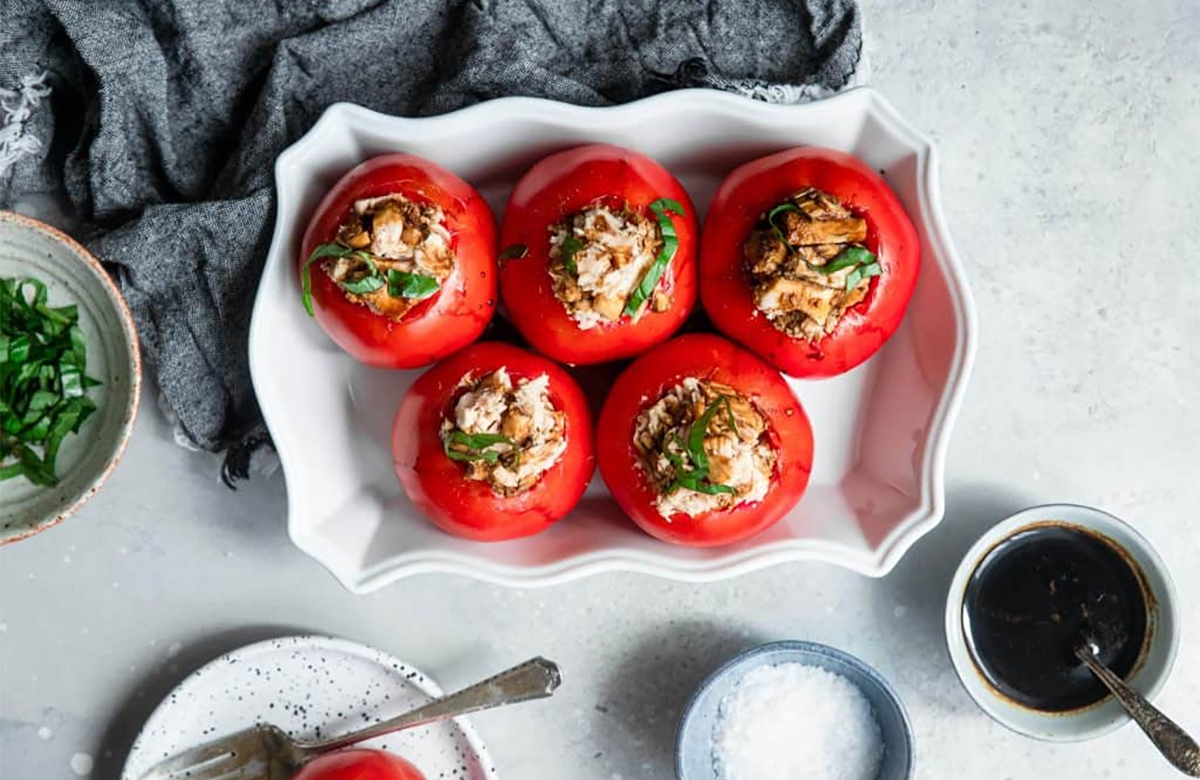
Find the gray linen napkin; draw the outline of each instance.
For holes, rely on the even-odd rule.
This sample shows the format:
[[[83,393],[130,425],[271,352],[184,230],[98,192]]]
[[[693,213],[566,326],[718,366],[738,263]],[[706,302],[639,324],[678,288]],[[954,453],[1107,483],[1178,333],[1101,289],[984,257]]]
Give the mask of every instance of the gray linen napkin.
[[[146,356],[185,440],[212,451],[227,450],[223,474],[227,483],[245,475],[251,453],[269,441],[249,380],[247,337],[251,305],[269,241],[273,204],[271,167],[277,154],[307,130],[329,104],[347,100],[390,114],[417,116],[441,113],[501,95],[529,95],[586,105],[611,105],[677,87],[708,86],[776,102],[800,102],[854,85],[862,80],[860,15],[853,0],[596,0],[586,3],[547,0],[417,0],[275,0],[0,0],[0,207],[51,213],[74,230],[116,275],[133,312]]]

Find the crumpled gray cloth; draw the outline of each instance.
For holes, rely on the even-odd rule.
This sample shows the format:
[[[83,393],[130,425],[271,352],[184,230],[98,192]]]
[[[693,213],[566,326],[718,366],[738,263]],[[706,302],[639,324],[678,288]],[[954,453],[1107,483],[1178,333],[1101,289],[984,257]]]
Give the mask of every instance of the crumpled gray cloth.
[[[709,86],[778,102],[799,102],[853,85],[862,78],[860,14],[853,0],[597,0],[586,3],[550,0],[0,0],[0,89],[17,90],[23,77],[47,71],[51,93],[22,124],[24,136],[41,142],[0,174],[0,206],[30,210],[48,207],[72,228],[117,276],[135,318],[148,362],[185,435],[205,450],[227,450],[226,482],[245,474],[250,452],[269,440],[249,380],[247,337],[252,301],[269,242],[273,206],[272,165],[277,154],[307,130],[329,104],[349,100],[392,115],[433,115],[506,94],[536,96],[585,105],[611,105],[677,87]]]

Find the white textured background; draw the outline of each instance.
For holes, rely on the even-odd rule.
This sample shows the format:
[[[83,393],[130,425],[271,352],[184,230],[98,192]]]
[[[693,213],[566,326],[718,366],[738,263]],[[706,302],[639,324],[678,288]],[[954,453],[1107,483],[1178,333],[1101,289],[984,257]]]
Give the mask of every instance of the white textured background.
[[[874,581],[824,565],[794,564],[711,586],[677,585],[642,576],[608,575],[549,590],[521,592],[436,575],[405,581],[372,596],[353,598],[285,538],[283,480],[258,480],[233,495],[215,483],[213,463],[175,448],[153,403],[146,403],[125,461],[105,490],[66,525],[0,552],[0,774],[6,780],[70,779],[75,753],[94,755],[97,780],[116,780],[124,751],[155,702],[190,669],[232,646],[279,633],[311,630],[353,637],[399,655],[452,687],[540,652],[562,663],[567,683],[555,699],[475,718],[506,780],[655,780],[672,777],[671,750],[678,708],[703,674],[742,646],[774,638],[809,638],[846,648],[878,667],[901,692],[915,724],[922,780],[1173,777],[1133,727],[1085,745],[1047,745],[1011,734],[979,712],[956,681],[944,650],[940,617],[951,572],[971,542],[996,519],[1028,504],[1062,500],[1096,505],[1131,521],[1160,550],[1180,589],[1184,634],[1179,663],[1159,703],[1197,734],[1200,724],[1200,264],[1196,249],[1200,209],[1200,7],[1195,0],[1156,2],[892,2],[864,1],[874,86],[940,143],[946,211],[979,305],[981,333],[976,369],[949,455],[947,517],[886,579]]]

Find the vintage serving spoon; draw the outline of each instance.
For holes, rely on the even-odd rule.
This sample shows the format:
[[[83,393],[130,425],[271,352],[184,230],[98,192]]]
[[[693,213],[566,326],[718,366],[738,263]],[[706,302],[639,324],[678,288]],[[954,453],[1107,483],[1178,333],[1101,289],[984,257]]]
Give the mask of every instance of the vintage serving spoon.
[[[1118,676],[1097,660],[1099,649],[1095,638],[1088,632],[1079,637],[1074,646],[1074,654],[1108,689],[1121,706],[1138,725],[1170,763],[1188,776],[1200,778],[1200,746],[1179,726],[1146,700],[1143,696],[1129,686]]]
[[[252,727],[189,750],[162,761],[143,774],[141,780],[288,780],[306,763],[320,755],[383,735],[481,710],[550,696],[562,681],[557,665],[540,656],[458,692],[440,698],[407,713],[351,733],[325,740],[295,741],[277,727],[267,724]]]

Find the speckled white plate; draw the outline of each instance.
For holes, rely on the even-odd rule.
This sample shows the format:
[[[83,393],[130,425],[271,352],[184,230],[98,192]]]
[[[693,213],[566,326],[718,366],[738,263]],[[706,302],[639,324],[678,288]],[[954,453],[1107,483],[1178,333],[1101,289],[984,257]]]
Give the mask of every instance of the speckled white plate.
[[[423,673],[380,651],[347,640],[320,636],[297,636],[258,642],[223,655],[192,673],[153,711],[127,757],[121,780],[137,780],[146,770],[166,757],[259,722],[269,722],[300,738],[340,734],[402,713],[441,695],[440,687]],[[499,777],[483,743],[467,719],[462,718],[411,729],[360,744],[397,753],[416,765],[429,779],[452,778],[459,780],[495,780]]]
[[[138,407],[141,370],[139,349],[134,324],[121,294],[95,257],[68,236],[42,222],[10,212],[0,211],[0,277],[36,278],[47,284],[50,306],[76,304],[87,347],[87,373],[103,383],[87,392],[98,408],[77,434],[64,438],[55,467],[60,480],[54,487],[37,486],[20,477],[0,483],[0,545],[14,542],[56,525],[84,504],[101,487],[119,461],[132,430]]]
[[[610,108],[587,108],[528,98],[503,98],[440,116],[415,119],[391,117],[345,103],[332,106],[306,135],[282,153],[276,163],[277,210],[274,233],[256,299],[250,334],[250,362],[255,390],[287,477],[289,536],[352,590],[366,592],[407,575],[448,571],[512,585],[547,585],[609,570],[635,571],[695,582],[732,576],[784,561],[820,560],[881,577],[915,541],[938,524],[944,509],[943,473],[949,436],[973,361],[976,325],[971,297],[941,211],[935,147],[876,92],[861,88],[806,105],[773,105],[711,90],[680,90]],[[419,372],[367,369],[342,352],[302,310],[296,265],[299,242],[317,202],[342,174],[369,156],[401,150],[424,156],[456,172],[477,187],[499,216],[513,183],[532,163],[549,153],[587,142],[616,143],[651,155],[678,177],[703,212],[720,180],[742,162],[798,145],[821,145],[851,152],[884,175],[912,218],[921,240],[922,266],[911,307],[895,336],[859,368],[830,380],[792,382],[815,428],[815,460],[808,490],[797,507],[773,527],[741,543],[720,548],[686,548],[653,540],[623,516],[597,476],[583,500],[569,516],[536,537],[486,545],[452,537],[432,526],[403,494],[393,472],[388,434],[400,398]]]

